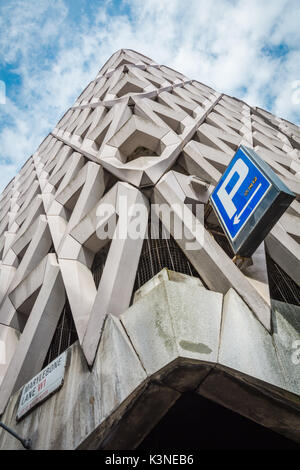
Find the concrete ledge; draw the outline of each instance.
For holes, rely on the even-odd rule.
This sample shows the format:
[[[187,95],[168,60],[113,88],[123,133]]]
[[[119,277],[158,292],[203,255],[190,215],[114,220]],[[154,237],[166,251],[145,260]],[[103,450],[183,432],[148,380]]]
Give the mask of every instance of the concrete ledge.
[[[119,319],[109,314],[106,318],[93,368],[89,369],[78,342],[69,348],[64,385],[61,389],[17,424],[15,420],[20,392],[13,394],[1,420],[15,429],[20,435],[32,438],[34,449],[134,449],[185,391],[194,391],[300,443],[300,405],[299,382],[296,378],[292,384],[286,380],[287,369],[278,361],[274,338],[263,327],[247,306],[233,289],[226,294],[224,304],[222,294],[210,291],[194,281],[173,281],[164,272],[153,280],[153,289],[148,286],[140,291],[137,300]],[[0,434],[0,449],[17,449],[21,447],[17,441],[2,430]],[[281,339],[284,326],[281,321],[280,331]],[[291,334],[285,328],[286,335]]]

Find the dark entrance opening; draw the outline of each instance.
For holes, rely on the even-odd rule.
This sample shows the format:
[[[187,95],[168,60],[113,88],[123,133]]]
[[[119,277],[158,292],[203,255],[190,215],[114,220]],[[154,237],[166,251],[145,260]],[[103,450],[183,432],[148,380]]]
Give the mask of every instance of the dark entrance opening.
[[[137,450],[173,450],[179,452],[180,450],[227,449],[238,450],[242,449],[277,450],[300,450],[300,445],[242,416],[195,393],[184,393],[148,435],[140,445]]]

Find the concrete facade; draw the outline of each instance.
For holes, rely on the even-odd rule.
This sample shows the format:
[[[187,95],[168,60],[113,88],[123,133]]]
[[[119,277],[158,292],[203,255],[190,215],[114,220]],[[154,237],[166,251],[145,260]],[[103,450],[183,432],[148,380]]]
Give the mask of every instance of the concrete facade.
[[[131,50],[120,50],[111,57],[0,196],[0,414],[3,422],[32,439],[34,449],[73,449],[77,448],[134,449],[183,393],[192,390],[300,443],[300,331],[299,321],[300,249],[300,128],[265,111],[223,94]],[[297,196],[252,258],[252,266],[239,265],[215,235],[218,224],[207,203],[209,196],[241,143],[251,147],[262,157]],[[182,254],[195,271],[189,275],[169,269],[156,269],[154,277],[136,288],[146,228],[142,228],[142,239],[112,237],[110,242],[97,236],[114,220],[114,231],[121,230],[124,219],[123,198],[127,201],[126,217],[131,217],[131,209],[138,204],[148,216],[152,204],[167,204],[174,219],[181,222],[180,208],[189,210],[190,217],[184,221],[185,237],[176,241]],[[64,384],[60,390],[17,423],[16,416],[21,387],[42,369],[67,302],[78,339],[69,349]],[[289,296],[278,282],[280,298],[272,297],[270,259],[291,291]],[[0,430],[0,449],[20,448],[20,444],[5,432]],[[94,266],[98,253],[106,252],[99,281],[95,280]],[[99,210],[108,204],[113,210],[99,220]],[[205,223],[198,218],[194,209],[200,205],[205,213]],[[193,249],[186,248],[189,235],[193,235]],[[131,433],[123,432],[130,425]]]

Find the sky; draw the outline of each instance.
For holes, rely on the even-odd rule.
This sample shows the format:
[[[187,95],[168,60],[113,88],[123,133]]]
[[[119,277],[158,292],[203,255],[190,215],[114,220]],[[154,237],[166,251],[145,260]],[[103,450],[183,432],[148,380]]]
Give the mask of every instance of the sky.
[[[114,52],[122,48],[133,49],[151,58],[158,63],[169,66],[222,92],[238,97],[253,106],[260,106],[281,117],[300,125],[300,0],[19,0],[0,0],[0,192],[4,188],[45,137],[55,126],[68,107],[72,106],[77,96],[96,75],[101,67]]]

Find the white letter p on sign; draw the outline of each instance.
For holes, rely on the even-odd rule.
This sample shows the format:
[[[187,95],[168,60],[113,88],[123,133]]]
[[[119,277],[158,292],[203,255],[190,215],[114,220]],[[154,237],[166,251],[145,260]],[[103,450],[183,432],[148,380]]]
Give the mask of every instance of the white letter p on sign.
[[[233,217],[237,209],[232,200],[235,195],[240,187],[247,176],[249,170],[248,166],[244,163],[242,159],[238,159],[227,176],[222,185],[217,192],[219,198],[230,219]],[[227,192],[226,188],[235,173],[238,173],[238,178],[233,187]]]

